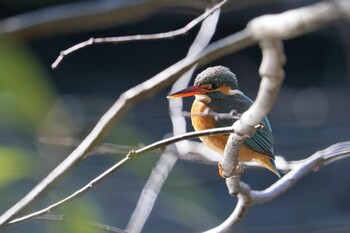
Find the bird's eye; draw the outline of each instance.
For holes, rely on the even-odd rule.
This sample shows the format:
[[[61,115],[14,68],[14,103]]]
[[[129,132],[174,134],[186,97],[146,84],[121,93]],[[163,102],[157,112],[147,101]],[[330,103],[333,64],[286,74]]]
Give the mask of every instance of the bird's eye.
[[[218,83],[212,83],[211,85],[211,89],[217,89],[219,87]]]

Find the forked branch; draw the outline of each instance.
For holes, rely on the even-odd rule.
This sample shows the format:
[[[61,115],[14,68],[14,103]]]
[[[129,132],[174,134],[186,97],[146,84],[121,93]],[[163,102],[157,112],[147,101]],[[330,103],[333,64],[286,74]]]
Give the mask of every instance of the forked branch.
[[[218,58],[255,44],[259,42],[264,52],[264,48],[271,48],[266,51],[266,56],[280,57],[281,52],[280,39],[289,39],[318,29],[337,20],[350,15],[350,2],[346,0],[337,0],[333,1],[322,2],[306,7],[286,12],[281,14],[258,17],[250,22],[245,30],[226,37],[211,44],[198,54],[183,59],[146,81],[123,93],[111,108],[104,114],[91,132],[75,150],[31,191],[24,197],[0,217],[0,229],[3,229],[7,224],[12,219],[27,207],[41,197],[59,178],[67,173],[69,169],[80,162],[100,142],[111,127],[122,118],[127,111],[134,105],[147,97],[150,97],[172,83],[188,70],[195,64],[202,65],[206,64]],[[283,59],[277,58],[277,65],[271,60],[264,69],[263,63],[260,72],[263,79],[262,80],[256,104],[252,106],[251,110],[243,114],[241,119],[233,127],[236,133],[238,145],[235,147],[236,152],[241,139],[252,134],[254,126],[260,122],[262,118],[271,108],[277,95],[276,93],[270,94],[279,89],[281,78],[274,79],[275,75],[284,77],[280,69],[281,68],[269,70],[269,68],[274,66],[279,67],[283,64]],[[239,196],[246,195],[242,191],[242,185],[238,185],[239,189]],[[228,176],[233,175],[228,165],[226,171]],[[142,149],[146,151],[154,149],[154,145]],[[124,159],[127,160],[132,159],[133,152]],[[112,172],[112,168],[104,173]],[[225,161],[221,165],[225,167]],[[93,181],[92,186],[96,185]],[[257,113],[256,117],[252,116]]]
[[[349,141],[337,143],[323,150],[317,152],[301,162],[283,177],[266,189],[261,191],[252,190],[247,184],[240,182],[240,189],[238,195],[237,192],[236,181],[232,178],[227,179],[227,184],[229,191],[232,195],[237,195],[238,203],[233,212],[222,224],[210,230],[206,231],[206,233],[218,233],[231,232],[236,227],[252,206],[258,203],[264,203],[269,202],[282,195],[294,186],[302,178],[311,172],[319,170],[323,166],[335,161],[339,159],[343,159],[350,156],[350,140]]]

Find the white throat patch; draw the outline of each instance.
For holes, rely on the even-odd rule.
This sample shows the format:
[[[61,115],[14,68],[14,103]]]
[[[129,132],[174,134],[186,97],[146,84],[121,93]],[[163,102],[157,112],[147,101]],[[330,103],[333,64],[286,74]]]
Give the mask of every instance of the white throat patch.
[[[202,102],[209,103],[211,102],[211,98],[209,96],[201,94],[196,94],[195,97],[196,100]]]

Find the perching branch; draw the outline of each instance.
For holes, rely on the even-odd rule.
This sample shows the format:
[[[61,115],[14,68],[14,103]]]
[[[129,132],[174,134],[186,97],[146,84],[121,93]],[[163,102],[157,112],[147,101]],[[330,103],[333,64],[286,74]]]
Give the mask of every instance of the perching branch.
[[[3,214],[0,218],[0,228],[2,228],[12,219],[46,192],[50,186],[62,176],[71,168],[78,163],[101,141],[104,136],[113,125],[120,120],[127,110],[140,101],[153,95],[173,82],[188,70],[195,64],[203,65],[218,58],[255,44],[259,41],[263,47],[272,45],[270,51],[274,52],[278,52],[277,46],[279,38],[287,39],[316,30],[334,21],[350,15],[350,2],[346,0],[338,0],[330,2],[322,2],[306,7],[271,16],[263,16],[251,21],[245,30],[224,38],[210,45],[197,55],[185,58],[152,78],[123,93],[115,103],[100,120],[91,132],[76,149],[41,182],[21,200]],[[269,110],[272,106],[274,101],[265,105],[264,101],[259,102],[259,95],[267,96],[268,99],[273,100],[276,96],[270,93],[273,89],[273,84],[278,87],[278,83],[270,82],[270,78],[276,75],[273,69],[271,73],[263,73],[263,80],[259,89],[266,89],[259,92],[256,107],[250,108],[257,112],[258,116],[251,118],[252,114],[247,113],[242,115],[242,119],[238,123],[234,125],[235,130],[241,138],[249,134],[253,131],[252,126],[261,120],[260,116],[265,115],[268,111],[260,108],[265,107]],[[130,156],[124,159],[129,160]],[[277,61],[282,62],[279,58]],[[225,166],[223,162],[221,166]]]
[[[0,229],[17,214],[22,210],[35,201],[56,181],[72,167],[81,161],[93,148],[104,136],[107,132],[116,122],[120,120],[127,110],[140,101],[153,95],[173,82],[201,59],[209,61],[207,58],[209,53],[213,53],[211,60],[214,59],[216,52],[208,50],[209,46],[197,55],[186,58],[182,60],[150,79],[134,87],[123,93],[111,108],[105,113],[92,131],[75,150],[31,191],[11,208],[2,215],[0,217]],[[245,33],[242,35],[233,36],[230,42],[235,44],[229,46],[232,48],[216,54],[217,56],[227,53],[233,50],[237,50],[247,46],[251,42]]]
[[[180,29],[174,30],[167,32],[158,33],[154,34],[134,35],[128,36],[110,37],[98,38],[90,38],[89,40],[81,42],[65,50],[61,51],[59,55],[52,65],[52,69],[56,69],[63,59],[68,55],[76,51],[89,46],[96,44],[118,43],[135,41],[150,40],[154,40],[171,39],[178,36],[185,35],[192,29],[197,25],[222,6],[227,0],[223,0],[208,10],[203,14],[202,14]]]
[[[290,38],[313,31],[343,16],[344,11],[339,9],[339,3],[346,4],[343,0],[325,3],[325,2],[275,15],[269,15],[256,18],[249,23],[247,28],[259,43],[263,56],[259,72],[262,79],[257,97],[254,103],[233,125],[235,132],[230,135],[225,150],[223,158],[220,162],[223,176],[228,177],[233,177],[228,180],[227,184],[231,193],[237,195],[238,199],[238,203],[232,215],[223,223],[209,232],[224,232],[231,231],[247,212],[250,207],[256,203],[262,203],[273,199],[288,190],[298,180],[313,169],[316,165],[320,166],[323,158],[319,156],[311,156],[310,159],[293,170],[269,188],[261,192],[251,192],[249,186],[240,182],[240,177],[242,173],[242,168],[239,163],[238,158],[238,152],[245,138],[254,135],[254,130],[253,126],[262,120],[270,110],[274,104],[279,92],[284,76],[283,66],[285,62],[283,48],[280,40]],[[348,1],[347,10],[350,10],[350,4]],[[342,150],[339,155],[343,155]]]
[[[242,217],[246,215],[252,205],[269,202],[282,195],[291,188],[302,178],[311,172],[319,170],[323,166],[340,159],[350,157],[350,140],[345,142],[337,143],[323,150],[317,152],[301,162],[287,174],[266,189],[261,191],[252,190],[248,185],[241,182],[240,185],[240,193],[237,195],[238,203],[232,214],[220,225],[210,230],[206,231],[206,233],[216,233],[231,232],[238,224],[242,218]],[[235,180],[233,183],[230,177],[226,182],[231,194],[236,194]]]
[[[280,14],[262,16],[252,20],[247,24],[247,29],[255,40],[259,41],[259,44],[262,51],[263,57],[259,72],[262,79],[257,97],[253,104],[247,111],[242,114],[241,118],[234,123],[235,133],[231,134],[228,140],[223,158],[220,164],[223,177],[239,177],[242,172],[238,159],[238,152],[245,138],[252,136],[255,132],[254,126],[263,119],[273,106],[278,95],[284,76],[283,66],[285,61],[281,39],[286,39],[290,38],[313,31],[334,21],[344,16],[340,12],[337,4],[341,2],[345,4],[343,0],[338,1],[318,3],[310,6],[288,11]],[[239,179],[237,179],[236,187],[239,187]]]
[[[281,42],[273,38],[263,40],[260,44],[261,50],[262,48],[263,58],[259,71],[262,79],[257,97],[252,106],[245,112],[242,115],[233,125],[235,132],[230,135],[227,143],[222,161],[219,162],[222,170],[222,175],[225,177],[233,177],[236,181],[236,186],[238,191],[240,185],[239,181],[243,171],[238,159],[238,154],[240,147],[243,143],[245,138],[254,135],[256,129],[255,125],[260,123],[270,110],[274,104],[276,100],[280,90],[284,76],[283,67],[285,59]]]

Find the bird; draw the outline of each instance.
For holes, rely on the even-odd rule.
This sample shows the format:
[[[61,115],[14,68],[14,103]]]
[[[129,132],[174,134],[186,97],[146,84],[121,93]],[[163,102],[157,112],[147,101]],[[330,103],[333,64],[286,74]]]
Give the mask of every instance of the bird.
[[[190,113],[191,121],[195,131],[231,126],[238,119],[229,118],[219,119],[215,114],[235,112],[240,115],[247,110],[253,104],[252,100],[239,90],[237,76],[226,67],[222,66],[214,66],[206,69],[197,75],[194,82],[194,85],[169,95],[168,98],[179,98],[191,96],[195,97]],[[245,139],[238,153],[238,160],[243,163],[254,162],[276,174],[280,179],[281,175],[275,165],[273,147],[274,140],[269,120],[265,115],[261,123],[262,127],[258,128],[253,136]],[[228,135],[213,135],[199,137],[204,144],[215,151],[223,155],[226,144],[228,139]],[[214,114],[206,114],[211,111]],[[221,172],[218,173],[222,176]]]

